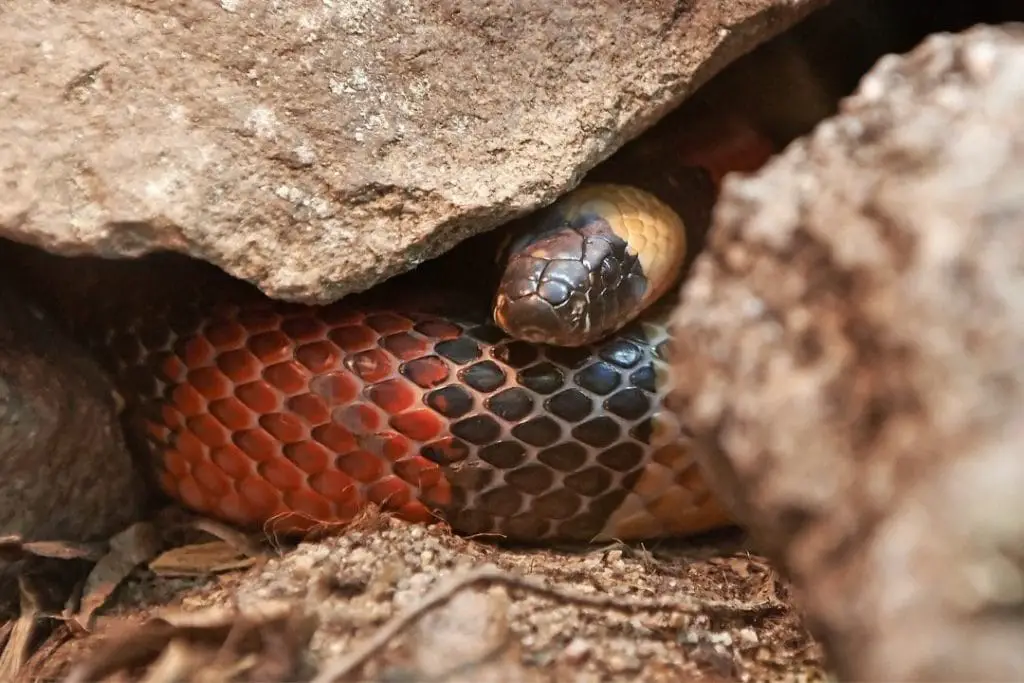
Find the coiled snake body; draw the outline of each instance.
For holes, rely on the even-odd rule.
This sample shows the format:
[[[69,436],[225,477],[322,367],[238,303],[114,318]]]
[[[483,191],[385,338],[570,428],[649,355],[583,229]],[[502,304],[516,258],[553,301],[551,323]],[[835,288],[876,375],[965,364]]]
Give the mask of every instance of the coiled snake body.
[[[445,520],[457,532],[532,541],[630,539],[694,533],[727,523],[726,515],[700,476],[675,419],[662,410],[668,336],[663,325],[670,307],[656,302],[677,280],[686,246],[680,217],[653,196],[626,186],[586,185],[551,207],[530,232],[511,240],[505,276],[495,298],[493,319],[451,317],[395,303],[377,307],[342,301],[325,307],[285,304],[261,297],[223,302],[182,314],[137,319],[94,340],[112,367],[153,460],[161,489],[192,509],[236,524],[281,532],[298,532],[351,521],[370,503],[410,521]]]

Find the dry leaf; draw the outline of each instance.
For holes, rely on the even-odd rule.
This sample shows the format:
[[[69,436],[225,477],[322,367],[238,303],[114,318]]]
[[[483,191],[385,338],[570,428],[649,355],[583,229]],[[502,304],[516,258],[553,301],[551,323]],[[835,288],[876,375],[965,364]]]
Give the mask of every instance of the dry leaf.
[[[252,680],[271,681],[293,680],[303,652],[316,627],[315,617],[302,612],[298,606],[276,600],[245,611],[220,607],[191,612],[171,608],[141,624],[126,625],[113,633],[67,676],[66,683],[81,683],[101,680],[119,671],[133,671],[142,667],[150,667],[141,680],[153,682],[186,681],[201,683],[233,680],[248,672]]]
[[[105,544],[99,543],[80,543],[61,541],[39,541],[25,542],[17,535],[0,536],[0,556],[11,561],[15,561],[27,555],[47,558],[71,560],[78,559],[96,561],[100,559],[106,550]]]
[[[148,568],[158,575],[168,577],[182,577],[201,576],[248,568],[256,564],[257,558],[247,556],[232,544],[222,541],[214,541],[205,543],[194,544],[171,549],[165,552],[150,562]]]
[[[66,612],[73,615],[72,620],[84,630],[90,630],[94,614],[107,600],[113,592],[137,566],[153,557],[159,550],[159,536],[154,526],[147,522],[141,522],[133,525],[110,539],[110,551],[96,563],[86,580],[79,608],[76,613],[69,601]]]

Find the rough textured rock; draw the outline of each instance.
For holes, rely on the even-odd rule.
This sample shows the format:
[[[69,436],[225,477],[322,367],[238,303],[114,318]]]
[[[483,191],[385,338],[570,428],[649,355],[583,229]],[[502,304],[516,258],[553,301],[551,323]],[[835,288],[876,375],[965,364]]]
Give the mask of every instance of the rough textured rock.
[[[115,396],[107,378],[84,352],[68,341],[41,310],[27,305],[11,292],[0,288],[0,489],[0,536],[17,535],[24,540],[98,540],[136,521],[142,510],[146,488],[136,475],[116,414]]]
[[[677,408],[692,428],[706,469],[737,515],[791,576],[842,677],[858,680],[1019,680],[1024,674],[1024,465],[1019,451],[1024,432],[1024,191],[1024,24],[932,36],[907,55],[885,57],[840,111],[751,178],[728,180],[705,254],[699,258],[677,314]]]
[[[0,93],[4,114],[0,127],[0,234],[66,254],[132,255],[164,248],[201,257],[281,298],[322,302],[362,289],[449,248],[460,240],[548,202],[577,183],[581,175],[675,105],[733,58],[796,22],[825,0],[662,1],[630,5],[602,0],[465,3],[395,0],[250,2],[246,0],[151,2],[89,0],[71,5],[56,2],[16,3],[3,11]]]

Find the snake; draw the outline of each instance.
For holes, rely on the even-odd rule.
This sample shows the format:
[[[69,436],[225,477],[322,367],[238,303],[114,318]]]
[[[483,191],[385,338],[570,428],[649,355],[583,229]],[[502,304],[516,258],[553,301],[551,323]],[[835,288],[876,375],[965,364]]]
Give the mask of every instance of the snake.
[[[692,535],[731,525],[731,518],[702,475],[685,428],[665,403],[671,388],[671,320],[689,247],[683,217],[653,193],[627,183],[585,182],[503,237],[494,259],[499,276],[488,311],[419,305],[415,296],[345,297],[330,304],[304,304],[273,299],[259,292],[238,296],[231,287],[206,287],[207,296],[175,310],[144,305],[142,315],[119,315],[117,324],[94,325],[87,342],[114,377],[131,439],[143,453],[155,486],[189,510],[240,527],[287,535],[303,535],[349,526],[371,507],[412,523],[446,523],[454,533],[528,542],[634,540]]]

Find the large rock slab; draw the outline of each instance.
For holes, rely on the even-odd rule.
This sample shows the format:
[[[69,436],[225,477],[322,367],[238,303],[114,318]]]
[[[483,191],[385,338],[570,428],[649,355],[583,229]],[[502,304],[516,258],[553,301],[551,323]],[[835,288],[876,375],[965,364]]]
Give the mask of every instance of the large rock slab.
[[[648,126],[737,56],[797,22],[825,0],[765,0],[620,3],[609,0],[457,2],[406,0],[161,1],[87,0],[75,3],[17,2],[2,10],[0,75],[0,235],[60,253],[130,256],[153,250],[178,250],[209,261],[281,298],[322,302],[362,289],[434,256],[465,238],[547,203],[575,185],[584,173]]]
[[[751,178],[727,180],[706,251],[698,260],[677,315],[676,406],[691,428],[703,466],[733,511],[793,579],[841,677],[854,680],[1020,680],[1024,675],[1024,487],[1024,267],[1024,77],[1024,24],[932,36],[908,55],[883,58],[840,111]]]

